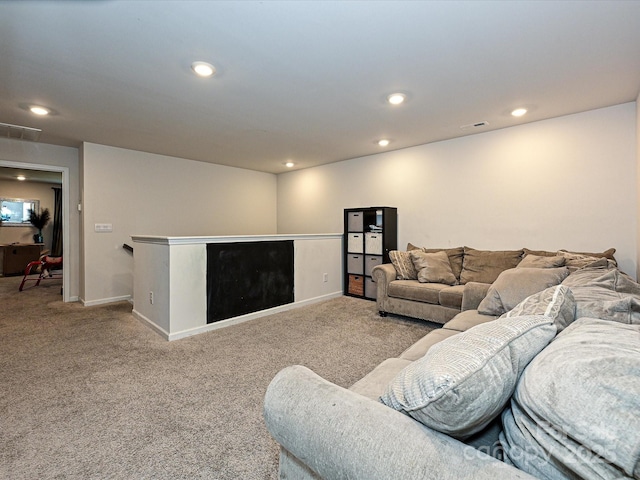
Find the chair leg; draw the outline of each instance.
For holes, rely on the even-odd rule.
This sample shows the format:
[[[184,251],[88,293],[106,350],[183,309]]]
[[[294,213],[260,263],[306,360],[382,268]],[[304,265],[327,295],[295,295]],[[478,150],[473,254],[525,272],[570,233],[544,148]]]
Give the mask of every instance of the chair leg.
[[[42,263],[41,261],[34,261],[29,263],[25,269],[24,274],[24,276],[21,283],[19,287],[19,291],[23,291],[24,285],[26,282],[34,267],[37,267],[43,264]],[[36,286],[39,285],[41,276],[39,276]]]

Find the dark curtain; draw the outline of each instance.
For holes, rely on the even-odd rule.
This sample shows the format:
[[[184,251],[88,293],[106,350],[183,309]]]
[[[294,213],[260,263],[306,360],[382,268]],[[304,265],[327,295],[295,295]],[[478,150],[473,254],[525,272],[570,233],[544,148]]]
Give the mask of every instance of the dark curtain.
[[[51,187],[54,191],[54,203],[53,226],[51,256],[62,256],[63,252],[63,247],[62,238],[63,240],[62,229],[63,225],[62,221],[62,189],[59,187]]]

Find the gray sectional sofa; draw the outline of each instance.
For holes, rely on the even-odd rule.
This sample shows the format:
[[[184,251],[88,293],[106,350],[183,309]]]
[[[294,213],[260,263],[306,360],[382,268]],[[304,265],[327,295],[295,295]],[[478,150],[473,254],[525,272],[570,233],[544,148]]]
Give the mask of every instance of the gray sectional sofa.
[[[386,360],[348,389],[332,384],[303,366],[288,366],[273,379],[265,396],[264,417],[268,430],[281,446],[280,479],[491,479],[640,478],[640,285],[616,268],[611,252],[598,258],[567,253],[563,266],[558,266],[558,254],[528,251],[523,257],[536,267],[518,266],[504,270],[491,285],[468,281],[462,289],[459,313],[397,356]]]

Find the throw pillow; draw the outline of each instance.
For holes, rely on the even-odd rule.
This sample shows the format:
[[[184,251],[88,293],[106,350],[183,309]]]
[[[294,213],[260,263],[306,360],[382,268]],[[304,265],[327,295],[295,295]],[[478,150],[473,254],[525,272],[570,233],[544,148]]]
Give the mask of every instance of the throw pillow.
[[[566,261],[565,257],[561,255],[551,256],[542,256],[530,254],[527,254],[517,266],[517,268],[553,268],[560,267],[564,266]]]
[[[460,283],[464,284],[468,282],[493,283],[502,271],[516,267],[522,258],[523,250],[509,251],[488,251],[478,250],[468,247],[464,247],[464,257],[462,269],[460,277]]]
[[[460,280],[460,276],[462,269],[464,253],[464,247],[444,248],[430,248],[418,247],[408,242],[407,251],[416,250],[421,250],[427,253],[434,253],[440,251],[446,251],[452,270],[458,281]]]
[[[563,332],[531,362],[519,381],[510,406],[502,416],[504,430],[499,437],[505,452],[505,461],[538,478],[594,478],[607,479],[640,478],[640,418],[638,414],[640,394],[640,326],[626,325],[599,319],[580,318]]]
[[[413,250],[409,252],[415,268],[417,272],[417,278],[420,283],[440,283],[449,285],[453,285],[457,284],[457,280],[453,272],[446,252],[442,251],[432,253],[428,253],[418,250]]]
[[[558,285],[546,289],[530,296],[525,299],[508,312],[503,314],[501,318],[516,317],[527,315],[543,315],[553,319],[558,331],[561,331],[574,321],[576,310],[576,302],[571,289],[563,285]]]
[[[512,309],[529,296],[552,286],[560,284],[569,274],[569,270],[565,267],[558,268],[515,268],[503,271],[488,290],[487,294],[478,307],[478,312],[487,315],[501,315]]]
[[[428,427],[458,438],[465,438],[481,430],[499,415],[513,393],[518,378],[530,360],[553,339],[556,333],[556,328],[551,319],[543,316],[525,316],[515,318],[499,319],[473,327],[466,331],[448,338],[432,346],[422,358],[413,362],[402,370],[387,387],[380,399],[382,403],[410,416]]]
[[[409,252],[406,252],[393,250],[389,252],[389,257],[396,270],[396,279],[401,280],[417,280],[417,273],[414,266]]]

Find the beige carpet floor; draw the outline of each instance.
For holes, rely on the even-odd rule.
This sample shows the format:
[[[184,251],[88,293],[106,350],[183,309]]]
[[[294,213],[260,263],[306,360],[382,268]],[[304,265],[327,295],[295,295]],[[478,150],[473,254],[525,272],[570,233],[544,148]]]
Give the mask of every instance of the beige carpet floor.
[[[379,318],[373,302],[346,296],[173,342],[167,342],[133,317],[129,302],[92,307],[62,303],[61,281],[51,281],[18,293],[19,277],[0,278],[0,479],[276,479],[278,447],[269,435],[262,419],[262,400],[270,379],[284,366],[303,363],[327,379],[345,387],[352,384],[388,356],[395,356],[431,329],[434,325],[393,316]]]

